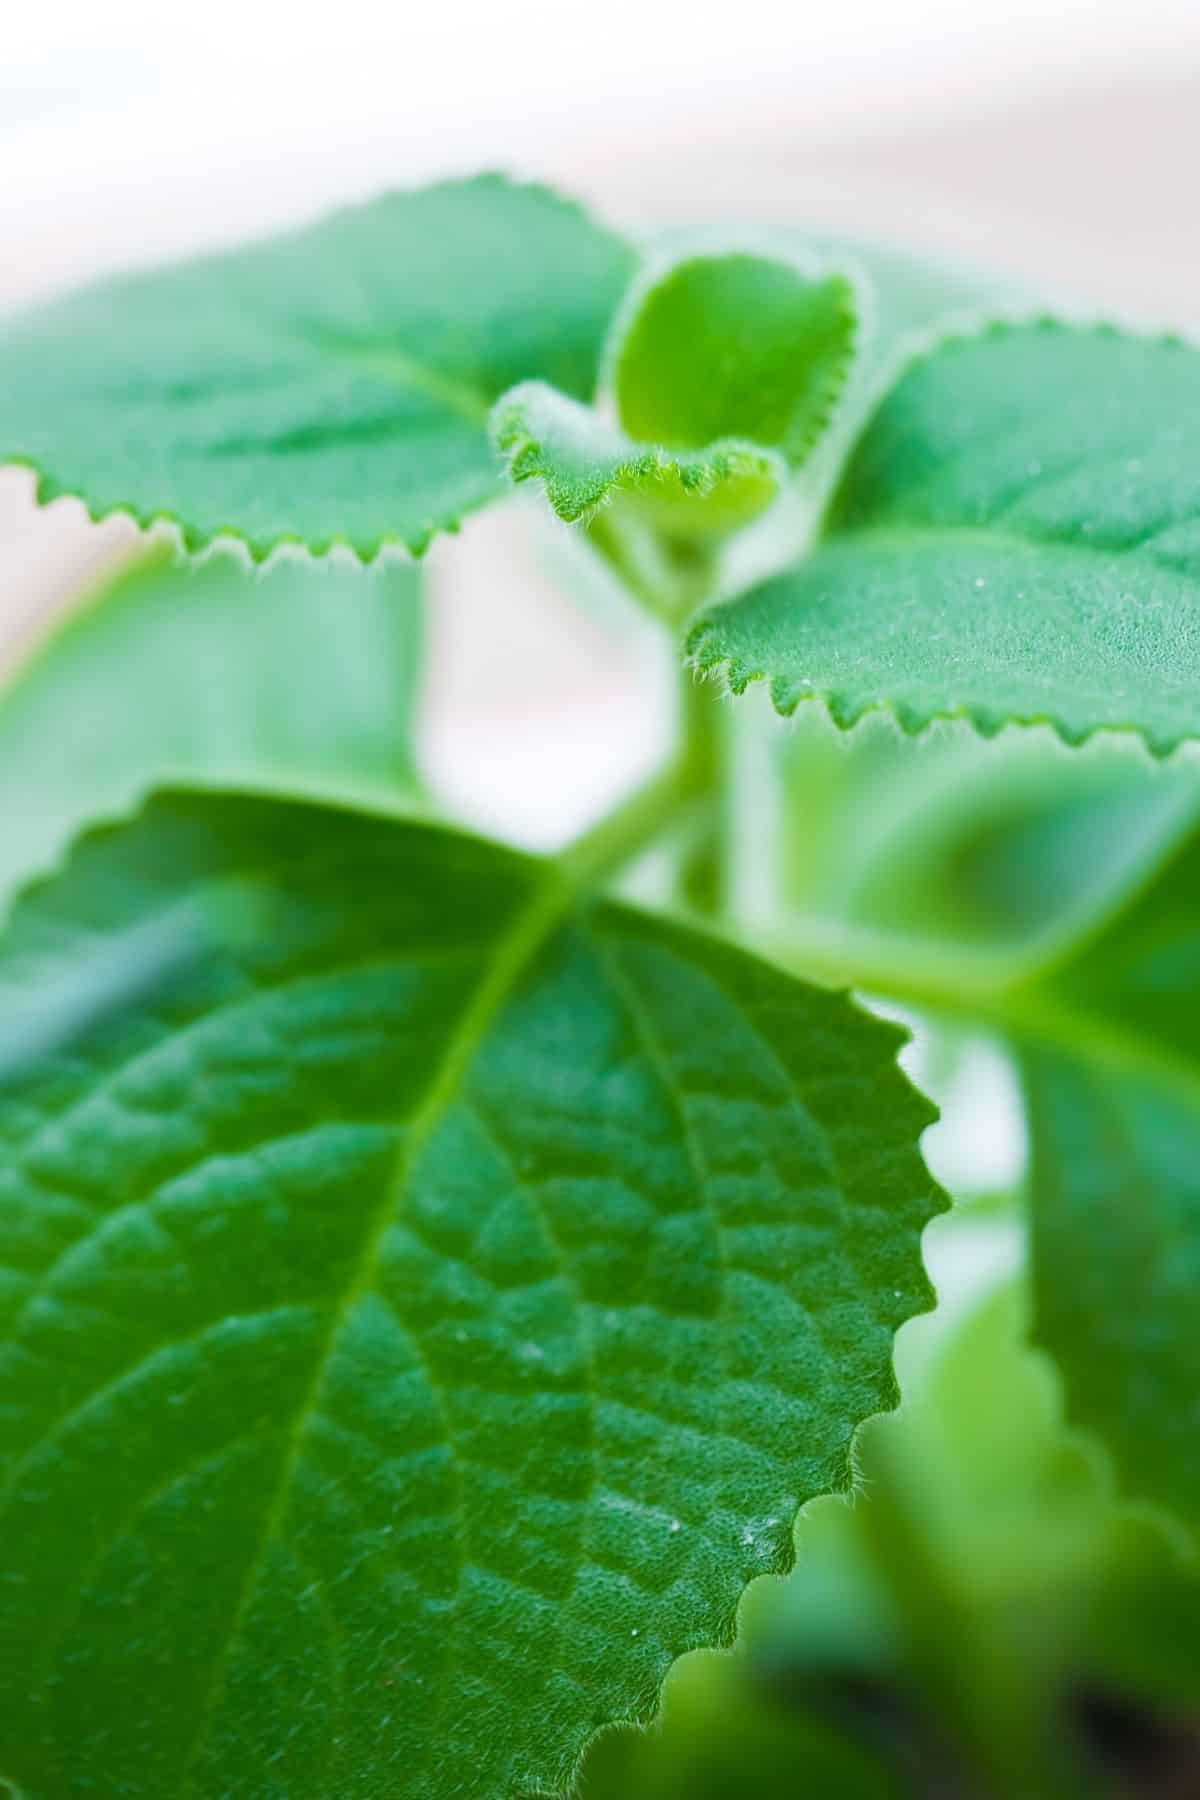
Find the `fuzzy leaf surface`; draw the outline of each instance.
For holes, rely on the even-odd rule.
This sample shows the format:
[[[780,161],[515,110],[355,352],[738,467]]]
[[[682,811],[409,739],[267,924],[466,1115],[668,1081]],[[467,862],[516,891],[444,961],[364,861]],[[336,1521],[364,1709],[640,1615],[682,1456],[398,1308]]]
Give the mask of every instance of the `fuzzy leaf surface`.
[[[617,491],[637,496],[647,514],[712,531],[724,531],[761,511],[777,493],[787,472],[781,456],[750,443],[726,440],[695,451],[671,451],[661,446],[636,444],[592,409],[537,381],[520,384],[499,402],[491,417],[495,446],[507,457],[509,477],[515,484],[538,478],[555,513],[569,523],[586,517]]]
[[[767,678],[776,708],[788,715],[804,699],[823,698],[842,727],[881,707],[914,733],[936,718],[961,716],[989,735],[1008,722],[1047,722],[1071,744],[1104,727],[1136,729],[1159,755],[1200,734],[1200,355],[1182,343],[1042,322],[946,341],[905,373],[868,422],[844,472],[819,548],[793,570],[702,616],[689,638],[689,652],[700,669],[723,669],[736,693],[754,679]]]
[[[62,873],[22,899],[0,954],[8,1044],[2,1091],[0,1489],[0,1717],[22,1723],[2,1771],[36,1800],[120,1790],[124,1796],[431,1797],[561,1787],[597,1724],[647,1716],[673,1657],[726,1634],[745,1581],[788,1562],[796,1506],[845,1479],[853,1424],[892,1398],[891,1334],[927,1297],[917,1235],[937,1203],[914,1146],[930,1112],[894,1067],[895,1030],[742,954],[611,904],[578,905],[558,868],[427,827],[295,802],[177,794],[154,800],[136,822],[84,838]],[[54,1001],[97,961],[131,981],[73,1016]],[[126,954],[149,924],[156,961]]]
[[[686,256],[632,300],[628,319],[620,323],[610,373],[620,427],[540,382],[523,383],[499,403],[492,417],[493,436],[515,482],[539,478],[556,513],[567,522],[584,518],[616,494],[644,520],[678,536],[721,536],[762,512],[785,484],[789,467],[802,463],[828,424],[852,362],[857,322],[853,289],[838,275],[816,281],[785,260],[740,254]]]
[[[368,571],[288,560],[252,573],[236,557],[215,555],[195,566],[157,555],[85,598],[10,677],[0,693],[0,786],[7,797],[0,846],[0,898],[53,864],[85,822],[126,814],[152,787],[182,782],[319,796],[383,808],[411,801],[418,787],[410,736],[420,663],[421,618],[416,569],[393,561]]]
[[[126,509],[143,523],[162,517],[177,522],[190,549],[229,533],[261,557],[284,540],[320,549],[341,542],[365,558],[392,541],[420,554],[433,536],[504,491],[485,425],[492,402],[520,379],[539,377],[582,399],[593,392],[603,334],[635,266],[633,249],[545,189],[486,177],[390,195],[257,245],[107,282],[8,323],[0,334],[0,459],[32,465],[43,497],[78,494],[95,516]]]

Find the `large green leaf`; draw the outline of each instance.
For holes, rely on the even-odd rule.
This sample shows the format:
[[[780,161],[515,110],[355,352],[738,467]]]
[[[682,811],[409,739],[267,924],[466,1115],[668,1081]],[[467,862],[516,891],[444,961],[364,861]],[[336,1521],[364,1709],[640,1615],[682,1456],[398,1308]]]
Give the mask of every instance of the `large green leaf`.
[[[617,1731],[599,1740],[587,1757],[580,1800],[781,1800],[781,1796],[980,1794],[1129,1800],[1128,1766],[1169,1745],[1170,1704],[1193,1711],[1200,1698],[1197,1628],[1200,1586],[1146,1519],[1133,1519],[1113,1492],[1109,1469],[1063,1421],[1061,1386],[1048,1359],[1028,1348],[1028,1292],[995,1271],[995,1244],[1017,1221],[993,1206],[957,1208],[925,1234],[926,1258],[943,1303],[897,1340],[902,1407],[861,1432],[855,1450],[862,1488],[850,1499],[826,1497],[806,1508],[796,1530],[796,1566],[786,1579],[756,1581],[743,1599],[734,1653],[698,1652],[672,1669],[653,1732]],[[1086,1702],[1104,1697],[1131,1723],[1127,1739],[1087,1729]],[[983,1304],[963,1301],[983,1275]]]
[[[39,1800],[78,1795],[446,1796],[562,1784],[596,1725],[648,1713],[672,1657],[727,1632],[745,1580],[788,1563],[797,1504],[846,1480],[853,1424],[892,1398],[891,1334],[928,1297],[916,1239],[935,1202],[914,1147],[929,1110],[894,1069],[895,1030],[742,954],[612,905],[578,906],[564,871],[430,828],[299,803],[178,794],[156,800],[136,823],[85,838],[62,874],[21,901],[0,955],[4,1024],[0,1415],[5,1471],[0,1526],[0,1717],[10,1723],[2,1772]]]
[[[523,378],[542,377],[572,396],[590,397],[605,329],[634,267],[633,250],[545,189],[484,177],[386,197],[265,244],[103,284],[14,321],[0,334],[0,457],[35,467],[41,497],[78,494],[95,516],[126,508],[141,522],[163,517],[177,521],[190,548],[231,533],[260,557],[284,539],[320,548],[344,542],[365,558],[393,540],[420,554],[433,536],[503,491],[485,426],[489,409],[500,393]]]
[[[1200,354],[1179,342],[1038,322],[945,342],[906,372],[869,421],[842,476],[820,547],[790,572],[703,616],[690,635],[689,652],[701,670],[723,669],[735,693],[766,677],[777,709],[787,715],[804,699],[821,697],[844,727],[872,709],[887,708],[908,732],[936,718],[962,716],[986,734],[1011,721],[1049,723],[1071,744],[1104,727],[1136,729],[1159,754],[1200,732]]]
[[[413,800],[416,784],[411,739],[421,628],[415,568],[392,562],[364,571],[289,559],[253,574],[235,556],[215,555],[193,567],[156,554],[86,598],[12,675],[0,693],[0,789],[6,795],[0,844],[0,897],[53,863],[74,833],[91,820],[120,816],[152,787],[177,782],[310,794],[388,808]]]

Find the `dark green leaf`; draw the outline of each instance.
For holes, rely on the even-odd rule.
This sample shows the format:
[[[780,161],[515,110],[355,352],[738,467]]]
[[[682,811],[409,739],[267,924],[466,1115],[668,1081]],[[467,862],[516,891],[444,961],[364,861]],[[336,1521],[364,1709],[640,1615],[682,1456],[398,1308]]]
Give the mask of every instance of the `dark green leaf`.
[[[727,1633],[745,1580],[788,1563],[797,1504],[846,1478],[853,1424],[892,1398],[891,1333],[927,1296],[917,1237],[935,1202],[913,1145],[929,1113],[893,1067],[894,1030],[737,952],[609,904],[577,907],[561,870],[428,828],[297,803],[178,795],[156,800],[135,824],[85,838],[62,874],[21,901],[0,956],[3,1021],[0,1418],[5,1470],[0,1523],[0,1718],[21,1723],[3,1772],[42,1800],[119,1788],[125,1796],[447,1796],[562,1784],[597,1724],[648,1714],[672,1657]]]
[[[95,517],[125,508],[143,523],[162,517],[177,521],[190,548],[230,533],[261,557],[283,540],[320,549],[341,542],[367,558],[392,541],[420,554],[433,536],[503,491],[485,423],[494,399],[520,379],[542,377],[574,397],[591,396],[604,332],[634,267],[633,250],[545,189],[487,177],[391,195],[264,244],[106,283],[13,322],[0,335],[0,457],[35,467],[41,496],[80,495]]]
[[[894,740],[890,765],[879,747],[836,805],[860,820],[858,843],[825,895],[812,893],[788,925],[792,967],[865,986],[966,1025],[999,1033],[1022,1064],[1031,1133],[1030,1209],[1034,1276],[1034,1330],[1062,1370],[1070,1417],[1109,1445],[1127,1494],[1156,1501],[1197,1529],[1200,1455],[1187,1422],[1200,1375],[1195,1296],[1200,1276],[1200,799],[1194,758],[1156,765],[1129,742],[1100,744],[1078,753],[1025,737],[992,747],[916,745]],[[807,830],[809,814],[801,792],[797,831]]]

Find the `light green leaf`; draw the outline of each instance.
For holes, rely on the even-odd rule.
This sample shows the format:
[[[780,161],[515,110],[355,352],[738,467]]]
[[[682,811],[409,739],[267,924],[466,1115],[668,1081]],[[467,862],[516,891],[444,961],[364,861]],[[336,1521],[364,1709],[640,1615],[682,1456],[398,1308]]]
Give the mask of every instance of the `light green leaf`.
[[[515,483],[540,478],[553,511],[570,523],[586,517],[618,489],[638,496],[657,515],[682,525],[681,504],[703,499],[704,507],[688,508],[686,519],[699,531],[724,532],[760,512],[777,493],[787,473],[782,457],[752,444],[728,440],[694,452],[674,453],[661,447],[635,444],[593,410],[536,381],[519,385],[499,402],[492,416],[492,432],[497,448],[507,456],[509,478]]]
[[[1039,992],[1022,1001],[1046,1027],[1031,1036],[1022,1058],[1031,1122],[1035,1330],[1063,1369],[1073,1415],[1107,1442],[1130,1493],[1161,1502],[1195,1532],[1200,1530],[1200,1443],[1193,1428],[1200,1386],[1200,1041],[1200,832],[1192,832],[1119,916],[1042,981]]]
[[[928,747],[898,741],[896,767],[869,762],[864,775],[894,832],[881,836],[854,886],[789,921],[790,965],[802,973],[853,983],[1003,1039],[1020,1063],[1028,1105],[1035,1334],[1063,1372],[1069,1417],[1108,1445],[1128,1496],[1156,1501],[1199,1530],[1200,1450],[1188,1424],[1200,1385],[1200,1338],[1194,1302],[1200,1267],[1200,789],[1194,757],[1156,765],[1132,744],[1099,744],[1074,754],[1026,739],[944,761],[941,777],[923,782],[916,764]]]
[[[793,466],[802,462],[827,426],[852,360],[857,321],[855,298],[849,282],[835,274],[816,280],[789,262],[747,253],[693,256],[678,262],[640,294],[619,335],[613,358],[611,382],[621,424],[633,439],[674,448],[700,448],[732,437],[779,449]]]
[[[493,414],[493,435],[515,481],[540,478],[552,507],[565,521],[579,520],[619,493],[624,514],[677,539],[721,537],[748,522],[768,506],[786,483],[789,467],[802,463],[829,422],[852,361],[857,320],[853,289],[838,275],[815,281],[789,262],[740,253],[686,257],[636,295],[618,329],[609,372],[623,429],[538,382],[524,383],[501,401]]]
[[[970,984],[988,968],[999,982],[1046,963],[1048,956],[1121,904],[1196,819],[1198,790],[1195,760],[1152,760],[1137,738],[1114,734],[1072,751],[1046,729],[1010,730],[986,743],[964,721],[940,722],[916,740],[903,736],[886,715],[874,715],[849,734],[839,731],[820,705],[804,709],[786,730],[769,729],[770,776],[779,786],[780,814],[769,844],[779,875],[779,908],[841,934],[853,947],[854,979],[868,936],[899,974],[919,960],[949,986]],[[752,820],[737,847],[739,863],[754,855]]]
[[[541,377],[580,399],[593,392],[601,342],[636,261],[628,246],[545,189],[487,177],[389,196],[260,245],[110,282],[18,319],[0,333],[0,459],[28,463],[38,472],[40,497],[78,494],[95,517],[125,508],[140,522],[173,519],[190,549],[231,533],[260,558],[283,540],[321,549],[340,542],[367,558],[392,541],[420,554],[433,536],[503,491],[485,423],[494,399],[520,379]]]
[[[999,1029],[1017,1053],[1028,1107],[1034,1334],[1063,1373],[1069,1417],[1108,1446],[1126,1494],[1160,1504],[1194,1533],[1200,1530],[1200,1451],[1191,1423],[1200,1390],[1200,1338],[1196,1302],[1200,1273],[1200,933],[1200,804],[1194,762],[1142,784],[1113,783],[1105,809],[1097,791],[1083,814],[1070,802],[1040,819],[1037,839],[1020,828],[989,847],[999,895],[1022,870],[1027,890],[1049,882],[1069,905],[1072,883],[1056,872],[1063,857],[1074,853],[1099,889],[1100,904],[1076,919],[1067,937],[1050,935],[1032,967],[996,987],[974,985],[953,954],[927,961],[912,990]],[[972,886],[972,858],[994,824],[985,801],[975,834],[962,827],[928,877],[931,893],[940,872],[949,889]]]
[[[1032,1138],[1032,1210],[1037,1339],[1056,1357],[1062,1369],[1072,1416],[1108,1445],[1128,1494],[1164,1504],[1194,1534],[1200,1526],[1200,1454],[1196,1430],[1200,1374],[1200,1326],[1196,1317],[1200,1279],[1200,1063],[1193,1064],[1184,1083],[1164,1076],[1154,1066],[1160,1054],[1152,1047],[1145,1072],[1135,1065],[1119,1074],[1084,1055],[1031,1049],[1023,1059]]]
[[[416,785],[410,738],[421,634],[417,571],[393,561],[368,571],[285,560],[260,573],[250,573],[236,557],[216,555],[195,566],[176,564],[159,552],[86,598],[9,678],[0,695],[0,786],[6,797],[0,845],[0,897],[52,864],[85,821],[121,815],[152,787],[178,781],[314,795],[388,808],[412,801]]]
[[[701,670],[723,669],[735,693],[766,677],[777,709],[788,715],[802,700],[823,697],[838,724],[846,727],[872,709],[887,708],[906,731],[918,731],[935,718],[962,716],[987,735],[1009,722],[1048,722],[1070,744],[1106,727],[1134,729],[1161,755],[1200,730],[1200,354],[1180,343],[1042,322],[945,342],[903,375],[866,426],[840,483],[821,548],[792,571],[703,616],[690,635],[688,651]]]
[[[892,1399],[891,1333],[928,1298],[917,1235],[936,1202],[913,1146],[930,1113],[894,1068],[895,1030],[742,954],[610,904],[579,907],[561,870],[433,829],[299,803],[178,795],[157,799],[135,824],[85,838],[62,874],[21,901],[0,955],[5,1021],[32,1024],[83,968],[124,969],[130,939],[152,927],[155,955],[127,991],[21,1034],[0,1090],[2,1236],[0,1717],[21,1722],[3,1771],[38,1800],[65,1800],[117,1781],[129,1800],[249,1794],[402,1800],[562,1785],[596,1725],[649,1713],[670,1660],[727,1632],[745,1580],[788,1563],[797,1504],[846,1478],[854,1422]]]

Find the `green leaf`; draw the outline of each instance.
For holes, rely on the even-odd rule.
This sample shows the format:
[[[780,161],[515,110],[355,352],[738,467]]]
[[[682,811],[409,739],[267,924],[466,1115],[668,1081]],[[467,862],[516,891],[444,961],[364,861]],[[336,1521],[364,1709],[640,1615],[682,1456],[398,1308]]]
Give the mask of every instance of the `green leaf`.
[[[365,558],[394,541],[420,554],[433,536],[503,491],[485,424],[494,399],[522,378],[542,377],[574,397],[591,396],[603,335],[635,265],[633,250],[547,190],[487,177],[388,196],[264,244],[106,283],[10,323],[0,336],[0,458],[30,464],[38,471],[40,498],[78,494],[95,517],[125,508],[140,522],[173,519],[190,549],[230,533],[261,558],[283,540],[321,549],[341,542]]]
[[[796,1528],[796,1566],[786,1579],[756,1581],[743,1599],[734,1653],[697,1652],[672,1668],[652,1732],[617,1731],[598,1740],[586,1758],[580,1800],[780,1800],[780,1795],[921,1794],[1116,1795],[1084,1759],[1073,1712],[1083,1685],[1110,1675],[1097,1656],[1094,1625],[1120,1599],[1120,1675],[1155,1650],[1167,1668],[1138,1671],[1151,1698],[1161,1695],[1176,1663],[1175,1693],[1192,1707],[1200,1695],[1193,1644],[1200,1590],[1158,1534],[1123,1511],[1102,1461],[1062,1421],[1060,1386],[1047,1358],[1028,1349],[1026,1288],[995,1272],[995,1235],[1015,1228],[1015,1218],[956,1207],[925,1234],[926,1257],[940,1294],[939,1310],[901,1333],[896,1350],[903,1405],[861,1431],[855,1446],[861,1486],[851,1499],[826,1497],[806,1508]],[[1164,1587],[1174,1602],[1167,1617],[1184,1632],[1176,1646],[1162,1642]],[[984,1299],[964,1306],[964,1270],[986,1280]],[[820,1740],[818,1725],[846,1730],[854,1745]]]
[[[1194,757],[1156,765],[1132,744],[1099,744],[1076,753],[1022,739],[943,762],[941,776],[923,785],[917,769],[930,746],[898,742],[896,768],[869,761],[863,779],[891,830],[843,890],[788,924],[789,964],[800,972],[853,983],[1001,1037],[1019,1060],[1028,1104],[1035,1335],[1063,1372],[1070,1418],[1109,1446],[1125,1493],[1168,1508],[1193,1531],[1199,1529],[1200,1451],[1188,1424],[1200,1384],[1200,1338],[1194,1297],[1200,1274],[1200,886],[1200,794]],[[844,812],[862,801],[862,789],[838,796]],[[857,812],[864,835],[878,827],[869,812]]]
[[[852,361],[857,320],[853,289],[838,275],[815,281],[790,262],[740,253],[686,257],[634,297],[611,358],[613,395],[624,430],[541,382],[526,382],[504,397],[493,413],[492,430],[514,482],[540,478],[551,506],[563,520],[577,521],[620,492],[625,508],[673,537],[718,537],[740,527],[766,508],[785,484],[789,467],[801,464],[828,424]]]
[[[703,616],[690,635],[688,651],[701,670],[723,668],[735,693],[766,677],[777,710],[789,715],[802,700],[823,697],[838,725],[849,726],[871,709],[887,708],[907,732],[919,731],[935,718],[963,716],[985,735],[1007,723],[1045,721],[1072,745],[1105,727],[1137,730],[1160,756],[1200,732],[1200,357],[1179,342],[1039,322],[946,342],[912,366],[882,402],[861,436],[834,499],[822,547],[792,571]]]
[[[836,274],[816,280],[788,262],[747,253],[692,256],[677,263],[639,295],[619,335],[613,358],[612,385],[621,424],[633,439],[674,448],[700,448],[732,437],[779,449],[793,466],[802,462],[827,425],[852,360],[857,320],[855,297],[849,282]]]
[[[136,823],[85,838],[62,874],[21,901],[0,955],[8,1056],[2,1091],[0,1431],[5,1472],[0,1522],[0,1717],[21,1722],[3,1773],[42,1800],[119,1787],[124,1795],[450,1796],[562,1785],[598,1724],[647,1716],[672,1658],[726,1633],[747,1578],[788,1564],[796,1506],[847,1477],[853,1424],[892,1398],[891,1333],[928,1298],[917,1235],[936,1202],[914,1148],[929,1111],[894,1068],[895,1030],[736,951],[609,904],[579,905],[562,870],[434,829],[299,803],[175,794],[157,799]],[[57,999],[97,964],[111,989],[72,1014]]]
[[[307,794],[388,808],[412,801],[416,787],[410,733],[419,666],[420,620],[417,571],[393,561],[368,571],[286,559],[254,575],[234,556],[215,555],[195,566],[175,564],[159,552],[86,598],[17,670],[0,693],[0,786],[7,797],[0,846],[0,898],[53,863],[85,821],[124,814],[151,788],[172,781]]]
[[[492,416],[492,432],[497,448],[507,456],[509,478],[515,483],[540,478],[553,510],[568,523],[588,516],[618,489],[639,496],[658,517],[705,531],[725,531],[760,512],[781,488],[787,469],[780,457],[753,444],[728,440],[691,453],[673,453],[661,447],[635,444],[593,410],[536,381],[519,385],[499,402]],[[704,507],[687,506],[702,499]]]
[[[1094,1432],[1112,1453],[1126,1492],[1165,1505],[1194,1534],[1200,1527],[1200,1457],[1194,1425],[1200,1381],[1200,1344],[1196,1300],[1200,1275],[1200,1063],[1180,1082],[1155,1069],[1158,1049],[1149,1051],[1150,1068],[1113,1071],[1089,1057],[1032,1049],[1022,1058],[1031,1125],[1036,1337],[1060,1362],[1073,1418]]]
[[[1200,1388],[1200,1338],[1195,1301],[1200,1272],[1200,1026],[1195,1001],[1200,981],[1200,803],[1193,761],[1137,786],[1128,779],[1112,783],[1105,806],[1099,789],[1081,813],[1079,785],[1054,814],[1041,813],[1035,838],[1017,824],[1003,843],[995,840],[988,798],[972,833],[962,826],[928,874],[929,895],[942,877],[950,891],[974,886],[977,851],[985,849],[1001,895],[1022,871],[1027,891],[1048,881],[1069,906],[1072,882],[1057,872],[1065,856],[1075,855],[1099,891],[1067,935],[1050,933],[1038,956],[997,985],[981,985],[939,945],[938,973],[919,974],[910,991],[999,1028],[1017,1053],[1027,1102],[1031,1158],[1029,1177],[1035,1339],[1052,1354],[1064,1380],[1070,1419],[1093,1433],[1111,1451],[1124,1492],[1160,1504],[1194,1534],[1200,1530],[1200,1450],[1189,1424]],[[900,952],[890,986],[899,990],[919,960]],[[930,906],[930,929],[938,928],[939,910]]]
[[[1193,831],[1127,908],[1071,958],[1045,976],[1037,993],[1024,1000],[1041,1029],[1031,1033],[1022,1060],[1031,1123],[1035,1332],[1062,1367],[1073,1415],[1108,1444],[1128,1491],[1162,1503],[1195,1532],[1200,1530],[1200,1447],[1191,1425],[1200,1388],[1200,1330],[1195,1303],[1200,1272],[1200,1028],[1195,1001],[1200,975],[1200,831]]]
[[[1196,820],[1196,764],[1183,758],[1154,762],[1138,739],[1116,734],[1071,751],[1046,729],[1014,730],[985,743],[962,721],[940,723],[916,740],[902,736],[887,715],[875,715],[849,734],[839,732],[819,705],[799,714],[786,731],[771,731],[772,772],[781,785],[782,813],[770,847],[781,873],[780,906],[859,946],[870,935],[897,974],[919,961],[948,985],[968,986],[989,971],[998,983],[1046,962],[1048,956],[1121,904]],[[738,845],[739,862],[754,854],[752,842]],[[855,977],[864,951],[854,948]]]

